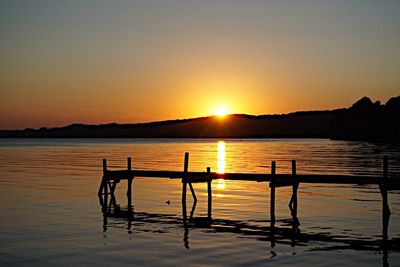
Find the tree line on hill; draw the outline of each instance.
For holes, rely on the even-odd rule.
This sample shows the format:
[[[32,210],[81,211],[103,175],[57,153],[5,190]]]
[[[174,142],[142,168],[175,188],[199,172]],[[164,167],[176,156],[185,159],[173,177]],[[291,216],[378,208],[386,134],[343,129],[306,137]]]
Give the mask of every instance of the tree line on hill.
[[[16,138],[21,137],[33,138],[37,137],[56,138],[326,138],[346,140],[361,140],[381,142],[400,142],[400,96],[390,98],[384,105],[378,101],[374,103],[369,97],[364,97],[348,108],[320,111],[304,111],[278,115],[261,115],[257,116],[241,114],[235,114],[220,118],[213,116],[189,119],[130,124],[118,124],[114,123],[97,125],[73,124],[63,127],[17,130],[6,130],[0,131],[0,137]]]

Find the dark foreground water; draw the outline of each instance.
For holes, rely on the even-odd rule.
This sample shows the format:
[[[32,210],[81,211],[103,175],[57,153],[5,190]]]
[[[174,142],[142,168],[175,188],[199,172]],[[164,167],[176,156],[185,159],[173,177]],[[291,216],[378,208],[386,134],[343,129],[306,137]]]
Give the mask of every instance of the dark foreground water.
[[[126,157],[133,156],[133,168],[168,170],[182,170],[184,151],[190,152],[189,171],[203,171],[209,166],[212,171],[270,173],[270,161],[277,160],[277,173],[290,173],[290,160],[297,160],[298,173],[333,173],[367,175],[382,174],[382,155],[389,155],[389,175],[400,177],[400,146],[325,140],[184,140],[80,139],[0,139],[0,266],[71,266],[76,265],[117,266],[255,266],[259,265],[302,266],[400,266],[400,195],[398,191],[388,193],[392,214],[389,225],[389,239],[384,241],[382,235],[381,197],[377,186],[321,185],[300,185],[298,216],[301,224],[297,231],[292,231],[288,202],[292,188],[278,188],[276,210],[277,220],[275,238],[271,239],[269,224],[269,189],[266,183],[226,181],[213,181],[213,220],[210,225],[205,219],[207,212],[207,198],[205,185],[194,184],[199,200],[192,219],[185,228],[182,221],[181,206],[181,183],[177,180],[145,178],[135,178],[133,185],[134,220],[130,222],[125,216],[103,217],[97,196],[97,192],[102,173],[101,160],[107,157],[111,169],[126,168]],[[126,206],[126,182],[122,180],[117,189],[117,200],[123,210]]]

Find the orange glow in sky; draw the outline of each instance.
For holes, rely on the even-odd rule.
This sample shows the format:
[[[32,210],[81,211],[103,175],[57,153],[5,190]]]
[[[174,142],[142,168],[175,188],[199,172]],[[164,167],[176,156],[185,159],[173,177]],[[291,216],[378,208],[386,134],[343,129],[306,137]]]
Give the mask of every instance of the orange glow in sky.
[[[2,1],[0,11],[1,22],[0,63],[0,129],[16,129],[63,126],[74,123],[98,124],[105,123],[132,123],[191,118],[231,113],[259,115],[311,110],[322,110],[348,107],[363,96],[384,102],[397,95],[400,84],[398,69],[400,62],[399,49],[400,1],[391,1],[383,5],[377,1],[259,1],[250,4],[246,1],[177,1],[110,1],[102,2],[90,1],[41,1],[30,5],[17,1]]]

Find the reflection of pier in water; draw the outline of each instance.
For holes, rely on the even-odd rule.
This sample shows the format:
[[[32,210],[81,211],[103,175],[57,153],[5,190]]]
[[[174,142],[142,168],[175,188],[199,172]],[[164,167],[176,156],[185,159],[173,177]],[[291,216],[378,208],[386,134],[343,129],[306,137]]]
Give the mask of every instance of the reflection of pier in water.
[[[103,213],[104,217],[103,226],[104,232],[109,227],[113,227],[111,220],[122,221],[126,222],[125,227],[131,234],[134,230],[134,223],[140,223],[143,229],[136,228],[137,231],[160,233],[167,233],[176,229],[184,228],[184,243],[185,247],[189,248],[189,238],[188,234],[190,229],[205,229],[209,234],[211,229],[216,233],[222,232],[233,233],[241,237],[245,237],[254,238],[261,241],[268,241],[272,244],[284,244],[292,246],[305,246],[309,242],[325,242],[334,244],[327,246],[318,246],[310,250],[326,250],[347,249],[373,251],[379,251],[390,248],[391,250],[400,252],[400,238],[385,241],[381,239],[377,239],[353,236],[347,231],[340,235],[334,235],[327,232],[327,228],[321,229],[322,233],[308,233],[302,232],[296,224],[293,224],[293,218],[288,219],[276,220],[276,224],[280,225],[273,228],[260,225],[270,222],[267,220],[240,220],[218,219],[206,217],[188,217],[186,223],[181,216],[170,214],[154,214],[143,212],[130,212],[126,209],[112,209]],[[158,224],[162,227],[154,228],[152,224]],[[122,227],[119,222],[115,227]],[[192,211],[196,208],[193,205]],[[148,224],[147,229],[144,224]]]
[[[129,229],[133,219],[138,220],[132,209],[132,182],[135,177],[152,177],[176,179],[182,179],[182,219],[174,218],[175,224],[184,225],[184,245],[189,248],[189,229],[193,227],[200,227],[211,228],[217,231],[233,232],[248,236],[253,235],[259,235],[261,240],[269,240],[273,248],[276,242],[290,239],[291,244],[295,245],[296,241],[306,240],[332,242],[340,241],[345,246],[340,249],[348,248],[363,250],[383,250],[384,267],[388,256],[388,247],[398,249],[398,240],[388,240],[388,227],[390,215],[390,210],[388,202],[388,190],[400,190],[400,179],[388,178],[388,158],[384,156],[383,167],[383,173],[382,177],[370,176],[320,175],[312,175],[296,174],[296,161],[292,161],[292,174],[276,174],[276,161],[271,161],[271,174],[241,173],[225,173],[225,154],[218,157],[218,172],[211,172],[209,166],[206,172],[188,172],[189,153],[185,153],[184,168],[183,172],[171,171],[132,170],[131,158],[128,158],[128,170],[111,171],[107,169],[107,161],[103,159],[103,177],[98,193],[104,216],[104,230],[106,230],[108,217],[127,218]],[[300,234],[299,227],[300,223],[297,214],[297,193],[300,183],[341,184],[370,185],[378,185],[382,196],[382,240],[355,240],[343,238],[321,234]],[[212,190],[211,185],[212,181],[221,179],[263,182],[269,182],[270,194],[270,220],[264,222],[269,222],[269,227],[263,226],[251,226],[239,221],[219,220],[212,219]],[[291,224],[290,230],[274,225],[278,222],[275,217],[275,189],[281,187],[292,186],[292,195],[289,202],[289,208],[292,219],[284,221]],[[194,211],[198,200],[192,183],[207,183],[208,207],[208,216],[204,218],[194,218]],[[128,182],[127,197],[128,201],[127,210],[123,212],[117,202],[114,192],[118,183],[125,178]],[[193,199],[193,207],[188,217],[187,212],[187,186],[189,186]],[[218,151],[225,151],[224,143],[218,143]],[[149,217],[163,218],[167,218],[163,215],[152,215]],[[142,215],[142,219],[150,218]]]
[[[212,219],[209,217],[197,217],[193,216],[196,206],[197,205],[193,205],[189,217],[181,216],[170,214],[152,214],[144,212],[134,212],[133,209],[120,209],[118,204],[110,209],[103,210],[103,231],[106,232],[109,227],[121,228],[125,228],[130,235],[135,232],[147,232],[157,234],[165,234],[182,230],[183,237],[182,239],[184,247],[190,249],[190,230],[197,230],[202,231],[208,234],[217,233],[230,233],[235,234],[240,238],[252,238],[264,242],[269,242],[273,248],[276,244],[287,245],[293,247],[307,247],[311,243],[315,244],[304,251],[326,251],[349,250],[368,251],[382,253],[383,266],[388,266],[388,259],[389,251],[393,251],[400,252],[400,238],[388,240],[384,235],[382,239],[378,238],[368,238],[357,236],[353,236],[347,231],[339,235],[329,233],[327,228],[321,229],[321,233],[309,233],[301,231],[298,224],[294,223],[296,218],[277,220],[273,227],[264,225],[268,224],[268,220],[244,220]],[[276,255],[274,251],[271,251],[272,257]],[[103,201],[100,196],[101,203]]]

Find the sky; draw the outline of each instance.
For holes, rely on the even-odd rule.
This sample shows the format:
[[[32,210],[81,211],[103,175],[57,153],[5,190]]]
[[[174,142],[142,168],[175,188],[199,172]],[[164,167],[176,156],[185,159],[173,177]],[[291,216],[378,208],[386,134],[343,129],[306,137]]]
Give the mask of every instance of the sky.
[[[128,123],[187,118],[213,115],[216,109],[223,107],[230,113],[261,114],[278,114],[303,110],[322,110],[347,107],[363,96],[386,102],[390,97],[400,95],[400,1],[343,0],[331,1],[201,0],[83,1],[8,1],[0,0],[0,129],[17,129],[62,126],[74,123],[94,124],[115,122]]]

